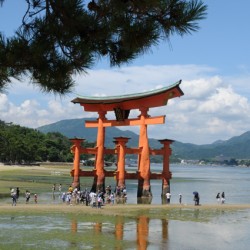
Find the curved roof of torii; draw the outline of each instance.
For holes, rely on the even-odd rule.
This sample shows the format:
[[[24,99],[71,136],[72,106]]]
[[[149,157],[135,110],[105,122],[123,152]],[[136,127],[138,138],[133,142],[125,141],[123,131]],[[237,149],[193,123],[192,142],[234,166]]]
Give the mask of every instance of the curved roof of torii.
[[[112,111],[116,108],[119,108],[123,110],[129,110],[134,109],[145,108],[158,107],[167,105],[168,100],[173,98],[182,96],[184,94],[180,88],[181,80],[173,84],[166,87],[146,92],[133,94],[123,95],[118,96],[98,97],[85,97],[87,96],[78,97],[72,100],[74,104],[78,103],[83,106],[85,111],[95,112],[102,111]]]

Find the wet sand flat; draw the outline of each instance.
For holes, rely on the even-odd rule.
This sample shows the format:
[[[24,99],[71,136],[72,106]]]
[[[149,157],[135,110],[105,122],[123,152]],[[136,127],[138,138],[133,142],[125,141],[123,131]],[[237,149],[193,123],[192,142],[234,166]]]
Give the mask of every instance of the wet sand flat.
[[[118,205],[104,205],[101,209],[95,208],[89,207],[91,206],[79,205],[53,204],[19,204],[13,207],[11,204],[0,204],[0,213],[18,212],[45,213],[84,213],[95,214],[118,215],[127,215],[131,212],[146,212],[149,210],[155,210],[155,211],[159,210],[184,209],[190,209],[197,210],[195,209],[204,210],[239,210],[250,209],[250,204],[213,204],[209,205],[209,204],[197,206],[191,205],[181,205],[177,204],[163,205],[128,204]]]

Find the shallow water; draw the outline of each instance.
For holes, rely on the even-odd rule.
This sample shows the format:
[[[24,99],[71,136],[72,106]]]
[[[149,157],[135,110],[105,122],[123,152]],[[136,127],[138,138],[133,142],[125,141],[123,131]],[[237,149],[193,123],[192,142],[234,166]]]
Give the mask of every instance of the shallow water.
[[[181,192],[184,204],[193,204],[193,191],[198,191],[200,196],[200,204],[217,204],[216,195],[219,191],[221,194],[224,190],[226,197],[226,203],[231,204],[250,204],[250,168],[219,166],[207,166],[185,165],[176,165],[172,164],[169,169],[172,173],[172,179],[170,180],[171,198],[171,203],[178,203],[179,195]],[[151,188],[153,195],[152,204],[161,204],[161,180],[151,180]],[[126,184],[128,192],[128,203],[137,203],[136,193],[137,191],[137,181],[133,180],[127,180]],[[161,165],[154,165],[151,169],[152,172],[161,172]]]
[[[59,214],[55,214],[48,216],[20,216],[11,216],[5,215],[0,217],[0,226],[1,230],[0,239],[0,249],[107,249],[156,249],[203,249],[208,250],[212,249],[231,250],[235,249],[240,250],[247,249],[250,243],[249,230],[250,210],[239,211],[235,212],[229,211],[211,211],[206,218],[206,211],[197,209],[192,210],[178,209],[178,210],[166,213],[166,217],[162,219],[151,219],[144,215],[133,218],[128,218],[121,216],[101,218],[94,220],[86,219],[80,215],[75,217]]]
[[[73,217],[66,214],[36,215],[23,215],[19,214],[15,216],[6,214],[0,216],[0,249],[82,249],[141,249],[157,250],[161,249],[208,250],[212,249],[229,250],[233,249],[242,250],[248,249],[250,244],[250,210],[235,211],[219,210],[189,209],[185,208],[167,210],[163,219],[151,219],[143,215],[134,218],[118,216],[114,217],[100,218],[93,221],[83,215]],[[215,196],[219,192],[225,191],[227,204],[250,204],[250,179],[249,168],[229,167],[219,166],[171,165],[173,177],[171,181],[171,203],[178,203],[179,192],[183,194],[183,203],[193,204],[193,191],[199,191],[201,198],[201,204],[213,204],[217,203]],[[128,196],[128,203],[137,203],[137,181],[126,181]],[[153,196],[152,204],[161,204],[161,180],[151,180]],[[51,193],[39,195],[39,202],[61,202],[57,197],[55,201],[51,201]],[[152,167],[152,172],[161,171],[161,167],[156,165]]]

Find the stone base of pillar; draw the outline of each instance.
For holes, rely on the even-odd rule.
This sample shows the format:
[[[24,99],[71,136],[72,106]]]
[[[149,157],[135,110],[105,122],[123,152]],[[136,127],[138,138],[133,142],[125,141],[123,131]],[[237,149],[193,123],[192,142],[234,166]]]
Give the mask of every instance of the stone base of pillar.
[[[152,194],[150,185],[145,186],[144,184],[144,180],[143,179],[139,179],[138,182],[137,196],[138,198],[142,198],[143,196],[143,198],[152,197]]]
[[[72,189],[78,188],[76,189],[80,190],[80,182],[78,181],[73,181],[72,185],[70,185],[74,188]]]
[[[151,204],[152,200],[152,196],[150,197],[141,197],[139,198],[138,196],[137,200],[137,204]]]
[[[97,192],[105,192],[105,183],[100,183],[102,184],[97,184],[96,189],[97,187]]]
[[[146,188],[143,188],[142,197],[152,197],[151,188],[150,186]]]
[[[138,182],[137,195],[138,198],[142,197],[143,191],[143,179],[138,179]]]
[[[118,197],[115,199],[117,205],[118,204],[125,204],[127,202],[127,198],[123,197]]]
[[[94,177],[92,186],[90,192],[96,193],[97,187],[97,179],[98,178]]]
[[[97,178],[95,177],[93,181],[92,188],[91,187],[91,192],[95,192],[94,193],[101,191],[99,192],[105,192],[105,181],[104,179],[103,183],[101,183],[97,184]]]
[[[166,193],[170,192],[170,185],[166,185],[162,184],[162,197],[166,197]]]

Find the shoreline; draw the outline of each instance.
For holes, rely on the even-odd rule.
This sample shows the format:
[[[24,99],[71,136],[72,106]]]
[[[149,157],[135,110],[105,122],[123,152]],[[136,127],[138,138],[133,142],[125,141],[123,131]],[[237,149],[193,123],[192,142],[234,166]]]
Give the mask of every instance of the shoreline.
[[[28,213],[26,212],[37,213],[62,213],[60,212],[67,213],[83,213],[96,214],[119,215],[128,215],[127,212],[141,212],[151,210],[155,210],[155,211],[159,210],[163,211],[179,209],[188,210],[245,210],[250,209],[250,204],[222,204],[224,205],[216,204],[208,204],[196,206],[194,205],[183,205],[175,204],[161,205],[139,204],[126,204],[104,205],[101,209],[95,208],[90,207],[92,206],[78,205],[54,204],[17,204],[17,206],[13,206],[10,204],[0,204],[0,213],[4,213],[23,212]]]

